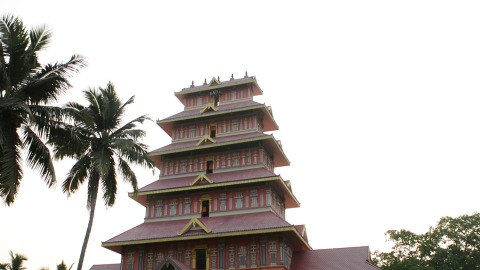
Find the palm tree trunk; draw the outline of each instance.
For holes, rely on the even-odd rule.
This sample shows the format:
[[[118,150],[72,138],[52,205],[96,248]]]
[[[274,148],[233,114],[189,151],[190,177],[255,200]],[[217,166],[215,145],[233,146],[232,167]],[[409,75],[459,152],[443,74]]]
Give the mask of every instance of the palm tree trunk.
[[[98,179],[96,185],[91,189],[92,193],[90,199],[91,199],[90,204],[90,215],[88,224],[84,240],[82,247],[80,256],[77,268],[77,270],[81,270],[82,268],[85,255],[93,223],[95,210],[96,203],[98,191]]]

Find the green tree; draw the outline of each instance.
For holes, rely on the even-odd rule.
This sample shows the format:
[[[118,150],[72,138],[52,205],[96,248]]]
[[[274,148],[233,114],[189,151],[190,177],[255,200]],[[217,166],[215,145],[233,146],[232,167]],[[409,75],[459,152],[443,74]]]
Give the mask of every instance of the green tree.
[[[45,145],[42,139],[49,135],[53,126],[49,124],[61,117],[61,109],[47,105],[54,101],[71,86],[68,79],[72,73],[85,65],[85,61],[79,55],[73,55],[70,60],[65,63],[60,63],[41,65],[38,61],[38,53],[46,47],[51,41],[51,33],[43,26],[35,27],[28,31],[20,19],[11,15],[3,15],[0,21],[0,196],[8,206],[14,202],[23,175],[21,151],[26,149],[26,157],[28,166],[39,171],[46,184],[50,187],[56,183],[55,173],[49,149]]]
[[[57,264],[57,268],[55,269],[60,270],[71,270],[73,266],[73,262],[70,266],[70,267],[67,266],[63,260],[62,260],[60,264]]]
[[[13,254],[13,253],[11,250],[10,253],[11,261],[8,263],[0,263],[0,270],[23,270],[27,269],[23,266],[24,261],[28,260],[27,259],[27,257],[21,254],[15,253],[17,254]]]
[[[429,231],[423,234],[418,234],[405,230],[390,230],[386,232],[389,241],[393,242],[393,246],[391,252],[383,252],[375,251],[374,256],[377,265],[384,270],[458,270],[467,269],[469,270],[480,269],[480,213],[475,213],[471,215],[463,215],[455,218],[449,217],[442,217],[435,227],[430,227]]]
[[[83,92],[85,97],[89,104],[84,106],[74,102],[68,103],[65,108],[67,116],[74,121],[69,124],[65,123],[50,141],[54,146],[55,158],[60,159],[70,157],[78,160],[68,172],[66,180],[62,183],[63,191],[69,195],[75,192],[86,180],[88,184],[87,208],[91,212],[77,268],[81,270],[93,222],[98,190],[101,185],[103,192],[103,199],[106,206],[112,206],[115,201],[117,189],[117,172],[130,184],[135,193],[137,189],[137,178],[128,163],[134,163],[153,169],[153,162],[147,157],[147,146],[138,141],[145,136],[144,130],[136,129],[136,125],[149,119],[146,115],[138,117],[122,126],[121,122],[127,105],[132,104],[134,100],[133,96],[123,104],[118,97],[112,83],[108,83],[105,88],[91,89]]]

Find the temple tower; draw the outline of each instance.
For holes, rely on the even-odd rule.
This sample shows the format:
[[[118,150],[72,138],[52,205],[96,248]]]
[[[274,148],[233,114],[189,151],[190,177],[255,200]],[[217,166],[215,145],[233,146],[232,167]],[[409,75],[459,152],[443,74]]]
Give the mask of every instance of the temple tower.
[[[184,105],[185,110],[156,122],[172,139],[171,143],[149,153],[160,173],[159,179],[129,195],[133,199],[145,207],[145,219],[143,223],[101,244],[105,247],[122,255],[119,269],[128,270],[200,269],[289,269],[295,263],[298,269],[304,269],[304,262],[310,262],[317,257],[309,245],[304,225],[292,225],[285,220],[285,209],[301,206],[292,191],[290,183],[274,172],[275,167],[289,166],[289,161],[282,149],[281,143],[272,135],[264,133],[277,130],[278,126],[274,119],[271,107],[254,101],[255,96],[262,95],[262,91],[255,78],[246,75],[242,78],[223,81],[215,77],[199,86],[192,85],[174,94]],[[299,254],[302,260],[292,263],[293,254]],[[365,251],[365,257],[359,256],[364,263],[368,258]]]

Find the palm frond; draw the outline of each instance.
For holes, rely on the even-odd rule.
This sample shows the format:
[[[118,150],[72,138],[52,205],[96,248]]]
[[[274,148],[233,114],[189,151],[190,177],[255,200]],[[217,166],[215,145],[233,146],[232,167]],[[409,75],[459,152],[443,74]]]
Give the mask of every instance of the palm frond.
[[[22,169],[20,165],[22,161],[20,152],[22,144],[20,139],[15,129],[10,128],[6,128],[2,128],[3,144],[0,150],[0,195],[8,206],[9,205],[14,202],[23,174]],[[5,123],[1,123],[0,126],[5,127]]]
[[[133,189],[133,191],[135,194],[138,190],[138,182],[135,174],[131,168],[130,169],[129,163],[119,156],[117,156],[118,162],[119,171],[124,179],[124,181],[130,183]]]
[[[25,124],[22,128],[23,134],[23,147],[27,149],[27,165],[31,167],[32,169],[41,171],[40,173],[48,187],[52,187],[56,182],[55,170],[49,150],[46,146],[33,130]]]
[[[115,165],[116,165],[113,159],[113,156],[110,156],[110,157],[112,161],[109,165],[110,165],[108,172],[105,176],[101,178],[103,194],[103,198],[105,205],[110,206],[111,206],[115,203],[117,191],[117,187],[116,174]]]
[[[52,101],[56,101],[61,94],[71,87],[69,80],[72,73],[77,73],[81,67],[86,66],[86,62],[80,55],[73,55],[70,60],[65,63],[47,64],[39,71],[34,75],[22,86],[16,91],[15,96],[24,100],[28,99],[32,104],[45,103]]]
[[[123,126],[119,128],[112,133],[112,137],[115,138],[125,138],[125,136],[121,136],[127,134],[127,135],[129,134],[125,132],[134,128],[135,128],[137,123],[142,123],[147,120],[151,120],[151,118],[147,115],[143,115],[141,116],[136,118],[123,125]],[[142,136],[138,137],[135,137],[136,139],[144,137]],[[141,135],[141,133],[136,133],[137,134],[137,135]],[[144,132],[143,135],[146,135]]]
[[[84,155],[77,160],[77,161],[72,167],[67,174],[67,178],[65,180],[62,185],[62,191],[68,195],[68,196],[73,193],[77,191],[81,184],[89,177],[90,169],[92,163],[89,155]]]
[[[52,35],[51,31],[50,31],[43,25],[32,28],[29,33],[30,41],[30,42],[29,46],[27,50],[29,53],[33,54],[43,49],[50,43]]]

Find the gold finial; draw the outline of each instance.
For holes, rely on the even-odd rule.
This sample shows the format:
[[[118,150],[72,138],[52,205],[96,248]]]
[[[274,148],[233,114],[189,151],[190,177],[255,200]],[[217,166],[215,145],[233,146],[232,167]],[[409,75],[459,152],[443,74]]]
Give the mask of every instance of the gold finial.
[[[194,81],[192,79],[192,83],[190,87],[194,87]]]
[[[232,72],[230,80],[234,80],[234,77]]]
[[[206,77],[203,84],[206,85],[207,84]]]
[[[218,75],[217,78],[218,82],[220,82],[220,77]]]
[[[249,77],[248,76],[247,70],[245,73],[245,78]]]

